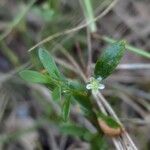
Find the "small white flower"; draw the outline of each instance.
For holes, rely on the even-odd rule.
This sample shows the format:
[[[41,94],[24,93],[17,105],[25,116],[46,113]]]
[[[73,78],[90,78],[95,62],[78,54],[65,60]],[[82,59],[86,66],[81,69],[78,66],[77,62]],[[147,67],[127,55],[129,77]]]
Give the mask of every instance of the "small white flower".
[[[86,87],[88,90],[92,90],[92,91],[96,92],[101,89],[104,89],[105,87],[105,85],[99,83],[102,81],[102,78],[100,77],[96,79],[93,77],[91,77],[88,82],[89,82],[86,86]]]

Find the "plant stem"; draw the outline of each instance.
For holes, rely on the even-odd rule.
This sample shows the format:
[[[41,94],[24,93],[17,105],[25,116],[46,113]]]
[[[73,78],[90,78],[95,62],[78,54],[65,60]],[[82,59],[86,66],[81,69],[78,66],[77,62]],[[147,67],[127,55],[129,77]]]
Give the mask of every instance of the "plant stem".
[[[93,20],[94,20],[94,15],[92,7],[91,0],[82,0],[84,1],[81,0],[79,1],[83,3],[80,3],[84,5],[82,5],[84,14],[86,18],[87,22],[89,22]],[[90,30],[90,32],[96,32],[97,30],[96,23],[95,22],[91,22],[88,26]]]
[[[88,58],[87,71],[87,77],[89,78],[91,76],[92,70],[91,72],[92,58],[92,48],[91,35],[89,30],[87,27],[87,38],[88,52]]]
[[[122,125],[123,128],[123,125],[116,114],[112,108],[103,95],[99,92],[97,96],[99,97],[102,103],[109,113],[109,115],[110,113],[112,117],[113,116],[120,125]],[[133,142],[129,135],[125,130],[124,133],[122,135],[122,139],[124,142],[127,148],[134,150],[137,150],[137,148]]]

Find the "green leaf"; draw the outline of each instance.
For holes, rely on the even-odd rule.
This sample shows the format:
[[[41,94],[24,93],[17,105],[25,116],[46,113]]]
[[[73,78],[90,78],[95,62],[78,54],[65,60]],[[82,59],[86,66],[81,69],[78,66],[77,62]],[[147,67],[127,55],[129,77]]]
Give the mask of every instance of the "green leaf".
[[[60,78],[61,76],[61,75],[55,63],[53,58],[49,53],[49,52],[42,48],[40,48],[39,51],[39,56],[40,60],[42,63],[44,67],[52,77],[56,78]]]
[[[71,101],[70,103],[71,96],[67,96],[65,101],[64,102],[62,110],[62,116],[64,121],[66,122],[68,119],[70,111],[70,105]]]
[[[106,49],[98,60],[97,60],[94,72],[96,77],[102,77],[103,79],[108,77],[115,69],[119,63],[121,59],[125,52],[125,42],[123,41],[119,41],[121,42],[116,42],[110,46]]]
[[[84,127],[79,126],[69,123],[70,124],[65,124],[60,127],[60,131],[65,134],[81,138],[87,141],[91,141],[94,136],[94,134],[93,134]]]
[[[48,83],[49,81],[49,79],[44,75],[36,71],[29,70],[26,70],[22,71],[19,73],[20,77],[26,81],[36,83]]]
[[[53,90],[52,94],[53,100],[61,100],[61,88],[62,87],[58,86]]]
[[[92,109],[92,103],[90,102],[89,95],[83,94],[85,93],[77,92],[73,92],[73,96],[78,103],[82,106],[82,108],[88,111],[91,111]]]
[[[95,136],[91,141],[90,143],[91,145],[91,150],[108,150],[109,149],[108,146],[106,139],[103,138],[105,137],[103,137],[98,134],[96,135]]]

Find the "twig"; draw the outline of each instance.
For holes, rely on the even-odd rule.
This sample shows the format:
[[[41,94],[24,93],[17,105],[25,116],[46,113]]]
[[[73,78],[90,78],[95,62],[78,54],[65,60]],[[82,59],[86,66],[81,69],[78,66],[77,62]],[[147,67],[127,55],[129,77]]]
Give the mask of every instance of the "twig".
[[[131,64],[122,64],[118,65],[117,69],[126,69],[130,70],[143,69],[150,69],[150,64],[148,63],[149,64],[144,63],[146,64],[142,63],[135,63]]]
[[[6,81],[10,79],[11,78],[20,71],[28,67],[30,67],[30,63],[28,62],[19,67],[13,70],[8,73],[4,74],[0,74],[1,78],[0,79],[0,84],[1,84]]]
[[[75,60],[67,51],[63,46],[58,43],[57,44],[59,47],[61,51],[70,61],[74,66],[75,68],[76,66],[76,68],[82,77],[84,81],[86,81],[86,77],[83,72],[79,65],[78,64]]]
[[[134,63],[130,64],[122,64],[118,65],[116,69],[123,70],[131,70],[144,69],[150,69],[150,64],[148,63]],[[96,67],[95,66],[94,62],[92,65],[92,68]]]
[[[123,128],[123,124],[122,124],[117,116],[114,111],[111,107],[107,101],[99,91],[98,95],[100,99],[104,105],[107,109],[108,112],[115,118],[118,123],[120,123],[120,126],[121,124]],[[125,130],[122,136],[122,140],[123,138],[124,143],[126,143],[126,147],[129,147],[133,150],[137,150],[137,148],[130,137],[126,131]]]
[[[82,51],[80,46],[79,43],[76,43],[76,48],[78,53],[77,53],[79,57],[82,67],[85,68],[85,63],[83,59]]]
[[[138,112],[136,113],[138,113],[144,118],[146,115],[145,111],[144,111],[135,103],[126,95],[122,92],[118,92],[117,95],[128,104],[135,110]]]
[[[91,34],[88,28],[87,29],[87,38],[88,52],[88,59],[87,72],[87,77],[89,78],[91,74],[91,70],[92,58],[92,47],[91,38]]]
[[[132,123],[138,125],[149,125],[150,124],[150,120],[145,120],[137,118],[120,118],[121,121],[125,123]]]
[[[54,57],[54,58],[56,62],[57,63],[65,68],[66,68],[80,75],[80,74],[75,68],[74,70],[74,66],[71,64],[70,64],[64,60],[56,57]]]
[[[98,106],[102,113],[105,113],[103,114],[108,115],[108,112],[107,114],[106,110],[101,102],[98,97],[98,93],[96,93],[92,91],[92,94],[94,98],[95,99]],[[112,139],[113,141],[115,146],[117,149],[118,150],[123,150],[122,144],[121,143],[119,139],[113,138]]]
[[[96,101],[100,110],[106,115],[107,115],[107,113],[101,102],[102,101],[99,101],[98,95],[96,93],[92,92],[92,94]]]

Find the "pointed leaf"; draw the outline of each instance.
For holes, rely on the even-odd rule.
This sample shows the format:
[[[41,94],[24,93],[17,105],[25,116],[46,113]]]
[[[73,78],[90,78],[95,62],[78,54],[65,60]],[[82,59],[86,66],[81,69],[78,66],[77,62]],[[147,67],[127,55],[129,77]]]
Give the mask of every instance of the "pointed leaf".
[[[71,101],[70,103],[71,96],[68,96],[64,102],[62,110],[63,121],[64,119],[65,123],[68,119],[70,111],[70,105]]]
[[[36,71],[29,70],[26,70],[22,71],[19,73],[20,77],[26,81],[36,83],[48,83],[49,82],[48,78],[44,75]]]
[[[121,42],[116,42],[110,46],[106,49],[98,60],[97,60],[94,72],[96,77],[102,77],[103,79],[109,76],[115,69],[119,63],[121,59],[125,52],[125,42],[123,41],[119,41]]]
[[[40,60],[42,63],[44,67],[52,77],[57,78],[61,77],[61,75],[55,63],[53,58],[49,53],[49,52],[44,49],[40,48],[39,51],[39,56]]]
[[[59,86],[55,88],[52,93],[53,100],[61,100],[61,87]]]

